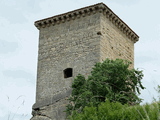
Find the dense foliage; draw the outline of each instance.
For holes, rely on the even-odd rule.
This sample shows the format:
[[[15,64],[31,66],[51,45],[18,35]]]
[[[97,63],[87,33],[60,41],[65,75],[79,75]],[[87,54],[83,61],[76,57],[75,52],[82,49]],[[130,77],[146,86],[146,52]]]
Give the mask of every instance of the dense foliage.
[[[126,104],[133,105],[137,104],[141,102],[141,100],[138,96],[139,93],[140,95],[139,89],[144,89],[144,88],[141,83],[141,80],[143,76],[142,71],[131,69],[129,67],[131,63],[130,62],[119,59],[113,60],[106,59],[105,61],[101,63],[97,63],[93,68],[91,72],[91,75],[86,78],[82,75],[78,75],[74,80],[72,86],[72,95],[69,99],[70,103],[67,106],[67,110],[66,110],[69,115],[71,115],[73,111],[77,111],[78,113],[82,112],[84,107],[89,106],[98,107],[99,104],[108,100],[112,102],[119,102],[122,104]]]
[[[77,115],[76,111],[71,117],[70,115],[70,120],[159,120],[160,116],[160,103],[153,103],[149,105],[150,104],[142,105],[134,105],[136,106],[122,105],[122,104],[118,102],[112,103],[114,102],[109,102],[109,100],[107,100],[107,101],[100,104],[97,110],[97,107],[92,107],[94,106],[89,107],[85,107],[82,113],[78,113]]]

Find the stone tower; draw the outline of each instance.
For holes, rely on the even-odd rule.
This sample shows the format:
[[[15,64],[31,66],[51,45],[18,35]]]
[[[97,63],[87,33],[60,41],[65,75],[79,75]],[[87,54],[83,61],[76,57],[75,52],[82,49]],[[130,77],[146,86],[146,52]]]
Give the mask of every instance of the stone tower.
[[[67,102],[66,98],[71,94],[71,89],[70,87],[74,77],[78,75],[79,73],[88,76],[92,68],[96,62],[100,62],[106,59],[106,58],[115,59],[117,58],[126,59],[134,63],[134,43],[138,41],[139,38],[137,34],[126,24],[110,9],[103,3],[99,3],[91,6],[86,7],[62,14],[48,18],[40,20],[35,22],[35,26],[38,28],[40,33],[39,38],[38,68],[37,75],[36,103],[33,106],[33,116],[31,120],[65,120],[65,106]]]

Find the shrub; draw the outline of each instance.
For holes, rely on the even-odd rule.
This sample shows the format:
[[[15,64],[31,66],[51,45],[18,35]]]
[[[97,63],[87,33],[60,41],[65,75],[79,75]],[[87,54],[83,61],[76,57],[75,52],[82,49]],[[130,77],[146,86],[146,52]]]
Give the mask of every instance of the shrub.
[[[77,113],[75,110],[73,115],[68,118],[71,120],[159,120],[160,116],[160,110],[159,112],[160,107],[160,103],[156,103],[141,105],[130,106],[128,105],[122,105],[121,103],[117,102],[110,102],[108,99],[107,101],[98,105],[98,108],[93,106],[89,107],[86,106],[84,109],[82,113]]]
[[[72,114],[72,111],[76,110],[78,113],[82,112],[84,107],[89,106],[98,107],[99,104],[107,99],[112,102],[116,102],[117,101],[121,103],[122,104],[126,104],[133,105],[138,104],[142,101],[141,100],[138,96],[139,93],[140,95],[139,89],[144,89],[144,88],[141,83],[141,80],[143,76],[142,71],[137,70],[133,69],[129,69],[129,67],[131,63],[130,62],[119,59],[113,60],[106,59],[104,62],[95,64],[91,72],[91,75],[86,78],[82,75],[79,74],[74,80],[72,86],[72,94],[70,98],[69,99],[70,103],[67,106],[67,114],[70,115]]]

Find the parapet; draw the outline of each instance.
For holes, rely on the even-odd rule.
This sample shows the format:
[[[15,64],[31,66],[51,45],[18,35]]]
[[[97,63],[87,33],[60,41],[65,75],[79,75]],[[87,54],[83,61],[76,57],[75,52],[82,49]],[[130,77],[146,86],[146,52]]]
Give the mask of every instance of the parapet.
[[[63,23],[68,21],[77,19],[81,17],[84,17],[88,15],[94,14],[98,12],[101,13],[106,16],[106,18],[110,20],[112,23],[132,40],[134,41],[134,43],[138,41],[139,40],[139,36],[124,22],[107,6],[103,3],[99,3],[94,5],[93,5],[79,9],[62,14],[51,17],[45,19],[39,20],[35,22],[35,26],[40,30],[42,28],[48,27],[52,25],[53,26],[57,24]]]

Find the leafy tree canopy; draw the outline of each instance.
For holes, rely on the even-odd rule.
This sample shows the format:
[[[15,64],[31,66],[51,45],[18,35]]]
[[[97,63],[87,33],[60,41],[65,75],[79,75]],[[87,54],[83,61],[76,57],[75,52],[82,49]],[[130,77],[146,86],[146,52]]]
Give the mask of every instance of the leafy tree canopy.
[[[126,104],[133,105],[138,104],[142,101],[141,100],[138,96],[140,93],[140,89],[144,89],[143,85],[141,84],[141,80],[143,76],[143,75],[142,71],[131,69],[129,67],[131,63],[125,60],[120,59],[112,60],[107,59],[101,63],[96,63],[91,72],[91,75],[86,78],[83,75],[79,74],[74,80],[72,86],[72,94],[70,98],[69,99],[70,103],[67,106],[67,110],[66,110],[69,115],[74,111],[81,112],[85,106],[95,106],[95,107],[99,105],[99,103],[104,102],[108,100],[112,102],[119,102],[122,104]]]

